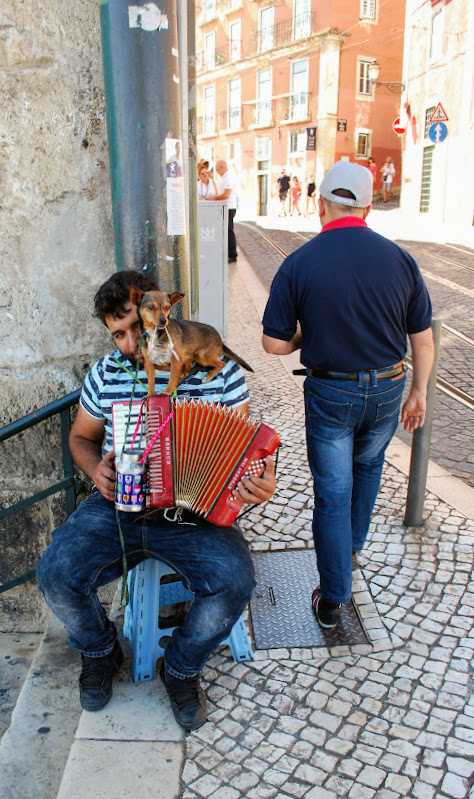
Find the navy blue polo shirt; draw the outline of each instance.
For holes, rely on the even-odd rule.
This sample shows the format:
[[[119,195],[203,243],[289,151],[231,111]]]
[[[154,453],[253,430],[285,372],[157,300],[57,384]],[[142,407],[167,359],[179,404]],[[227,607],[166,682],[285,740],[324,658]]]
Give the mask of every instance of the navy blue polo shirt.
[[[431,326],[431,300],[417,265],[409,254],[391,241],[369,229],[360,217],[343,217],[325,225],[320,234],[287,257],[274,278],[263,319],[263,331],[268,336],[290,342],[300,322],[302,334],[301,363],[308,368],[341,371],[358,371],[389,367],[403,359],[407,349],[407,335],[423,331]]]

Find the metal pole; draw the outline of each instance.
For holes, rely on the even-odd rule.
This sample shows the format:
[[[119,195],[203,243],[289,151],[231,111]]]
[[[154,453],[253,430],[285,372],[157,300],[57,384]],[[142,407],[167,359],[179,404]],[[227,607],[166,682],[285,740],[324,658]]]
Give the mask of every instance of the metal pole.
[[[199,319],[199,271],[197,245],[197,188],[196,129],[196,114],[195,41],[195,10],[193,0],[177,0],[178,20],[178,34],[180,81],[181,119],[184,182],[186,199],[185,205],[186,221],[186,235],[187,243],[186,250],[189,267],[191,317],[194,319]]]
[[[423,427],[416,429],[413,433],[409,479],[404,524],[406,526],[421,526],[423,519],[423,510],[425,498],[431,436],[439,358],[442,320],[433,318],[432,325],[435,349],[434,363],[428,385],[427,396],[427,408],[425,420]]]
[[[176,0],[161,0],[159,7],[156,3],[130,4],[128,0],[100,0],[101,29],[116,259],[117,270],[134,269],[148,272],[164,291],[180,290],[186,294],[188,305],[189,285],[185,247],[184,191],[181,161],[181,133]],[[186,307],[181,310],[187,316]]]

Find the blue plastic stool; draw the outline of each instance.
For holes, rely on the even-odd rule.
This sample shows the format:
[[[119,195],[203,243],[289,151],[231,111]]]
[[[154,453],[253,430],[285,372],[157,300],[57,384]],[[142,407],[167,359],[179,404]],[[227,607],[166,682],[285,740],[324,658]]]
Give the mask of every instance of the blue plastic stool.
[[[123,630],[125,636],[130,640],[132,648],[132,674],[134,681],[143,681],[155,678],[157,659],[163,655],[164,649],[160,641],[165,637],[170,637],[175,627],[159,628],[159,611],[161,607],[194,599],[194,594],[186,588],[181,581],[161,584],[161,580],[165,575],[176,574],[170,567],[158,560],[151,558],[142,562],[129,572],[128,579],[129,594],[130,598],[125,610]],[[253,653],[242,615],[232,629],[229,635],[222,643],[230,646],[235,661],[242,661],[252,659]]]

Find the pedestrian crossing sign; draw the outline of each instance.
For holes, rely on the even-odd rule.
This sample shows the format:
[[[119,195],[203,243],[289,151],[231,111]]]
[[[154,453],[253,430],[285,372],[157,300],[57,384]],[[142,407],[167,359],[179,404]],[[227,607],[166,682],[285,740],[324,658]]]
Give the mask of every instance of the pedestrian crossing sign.
[[[445,111],[441,103],[438,103],[435,110],[430,118],[430,123],[439,122],[445,122],[449,121]]]

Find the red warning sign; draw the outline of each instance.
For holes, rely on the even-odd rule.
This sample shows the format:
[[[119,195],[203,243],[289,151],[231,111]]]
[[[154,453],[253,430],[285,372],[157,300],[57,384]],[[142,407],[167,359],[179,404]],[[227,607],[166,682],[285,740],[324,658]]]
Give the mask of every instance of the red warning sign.
[[[430,119],[430,123],[439,122],[445,122],[449,121],[445,111],[441,103],[438,104],[436,108]]]

